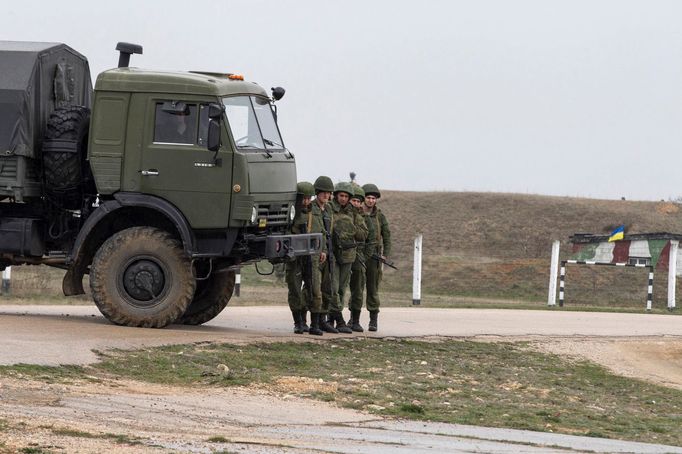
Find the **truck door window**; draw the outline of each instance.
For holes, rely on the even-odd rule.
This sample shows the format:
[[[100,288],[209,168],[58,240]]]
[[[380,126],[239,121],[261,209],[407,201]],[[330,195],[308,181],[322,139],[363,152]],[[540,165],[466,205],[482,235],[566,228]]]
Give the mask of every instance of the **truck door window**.
[[[197,139],[197,105],[193,104],[187,104],[185,110],[177,112],[164,109],[164,104],[168,103],[158,102],[156,106],[154,136],[154,143],[162,143],[191,145],[196,143]]]

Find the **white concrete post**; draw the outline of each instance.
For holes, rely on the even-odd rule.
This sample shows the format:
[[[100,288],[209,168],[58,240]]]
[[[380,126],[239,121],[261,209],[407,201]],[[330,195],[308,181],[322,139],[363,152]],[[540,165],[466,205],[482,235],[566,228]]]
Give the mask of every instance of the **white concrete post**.
[[[668,297],[667,306],[669,310],[675,309],[676,304],[676,284],[677,262],[677,258],[679,246],[679,241],[675,240],[671,240],[670,243],[669,266],[668,283]]]
[[[422,258],[422,243],[423,235],[419,234],[415,239],[414,244],[414,253],[413,276],[413,305],[420,305],[421,301],[421,280]]]
[[[11,267],[9,266],[7,267],[6,267],[2,274],[2,282],[1,286],[2,294],[10,295],[11,291]]]
[[[239,297],[240,295],[241,274],[241,267],[236,270],[235,275],[235,281],[234,296]]]
[[[548,298],[548,306],[556,306],[556,296],[557,284],[559,265],[560,245],[560,241],[553,241],[552,248],[550,271],[549,289]]]

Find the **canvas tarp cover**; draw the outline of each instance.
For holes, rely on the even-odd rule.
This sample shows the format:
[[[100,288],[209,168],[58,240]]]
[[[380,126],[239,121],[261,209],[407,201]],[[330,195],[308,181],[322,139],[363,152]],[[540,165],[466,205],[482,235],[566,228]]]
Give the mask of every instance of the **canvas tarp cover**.
[[[92,84],[87,59],[80,54],[64,44],[27,42],[0,41],[0,155],[20,155],[30,157],[37,157],[44,134],[47,121],[55,108],[67,105],[79,105],[90,107],[92,95]]]

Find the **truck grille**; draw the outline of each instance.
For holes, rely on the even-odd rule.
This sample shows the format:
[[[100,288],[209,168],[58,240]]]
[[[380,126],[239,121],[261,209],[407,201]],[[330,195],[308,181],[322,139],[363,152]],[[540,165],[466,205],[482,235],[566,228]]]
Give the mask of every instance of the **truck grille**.
[[[258,219],[263,219],[264,217],[267,221],[267,225],[286,225],[288,222],[288,204],[258,204]]]

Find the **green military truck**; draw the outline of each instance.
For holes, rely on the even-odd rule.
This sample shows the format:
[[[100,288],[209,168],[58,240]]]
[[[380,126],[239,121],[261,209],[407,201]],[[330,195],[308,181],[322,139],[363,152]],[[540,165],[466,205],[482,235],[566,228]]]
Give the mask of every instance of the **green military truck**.
[[[93,92],[87,59],[64,44],[0,41],[0,269],[13,265],[48,265],[66,270],[62,289],[66,296],[85,293],[82,282],[88,273],[92,295],[100,311],[115,324],[160,328],[171,323],[202,324],[222,312],[232,295],[237,267],[264,259],[277,263],[320,251],[320,234],[290,235],[285,233],[295,215],[296,171],[294,155],[285,148],[278,128],[275,102],[283,96],[284,89],[274,88],[270,97],[261,87],[234,74],[199,72],[162,72],[128,67],[131,54],[142,54],[142,46],[119,42],[119,66],[99,74]]]

